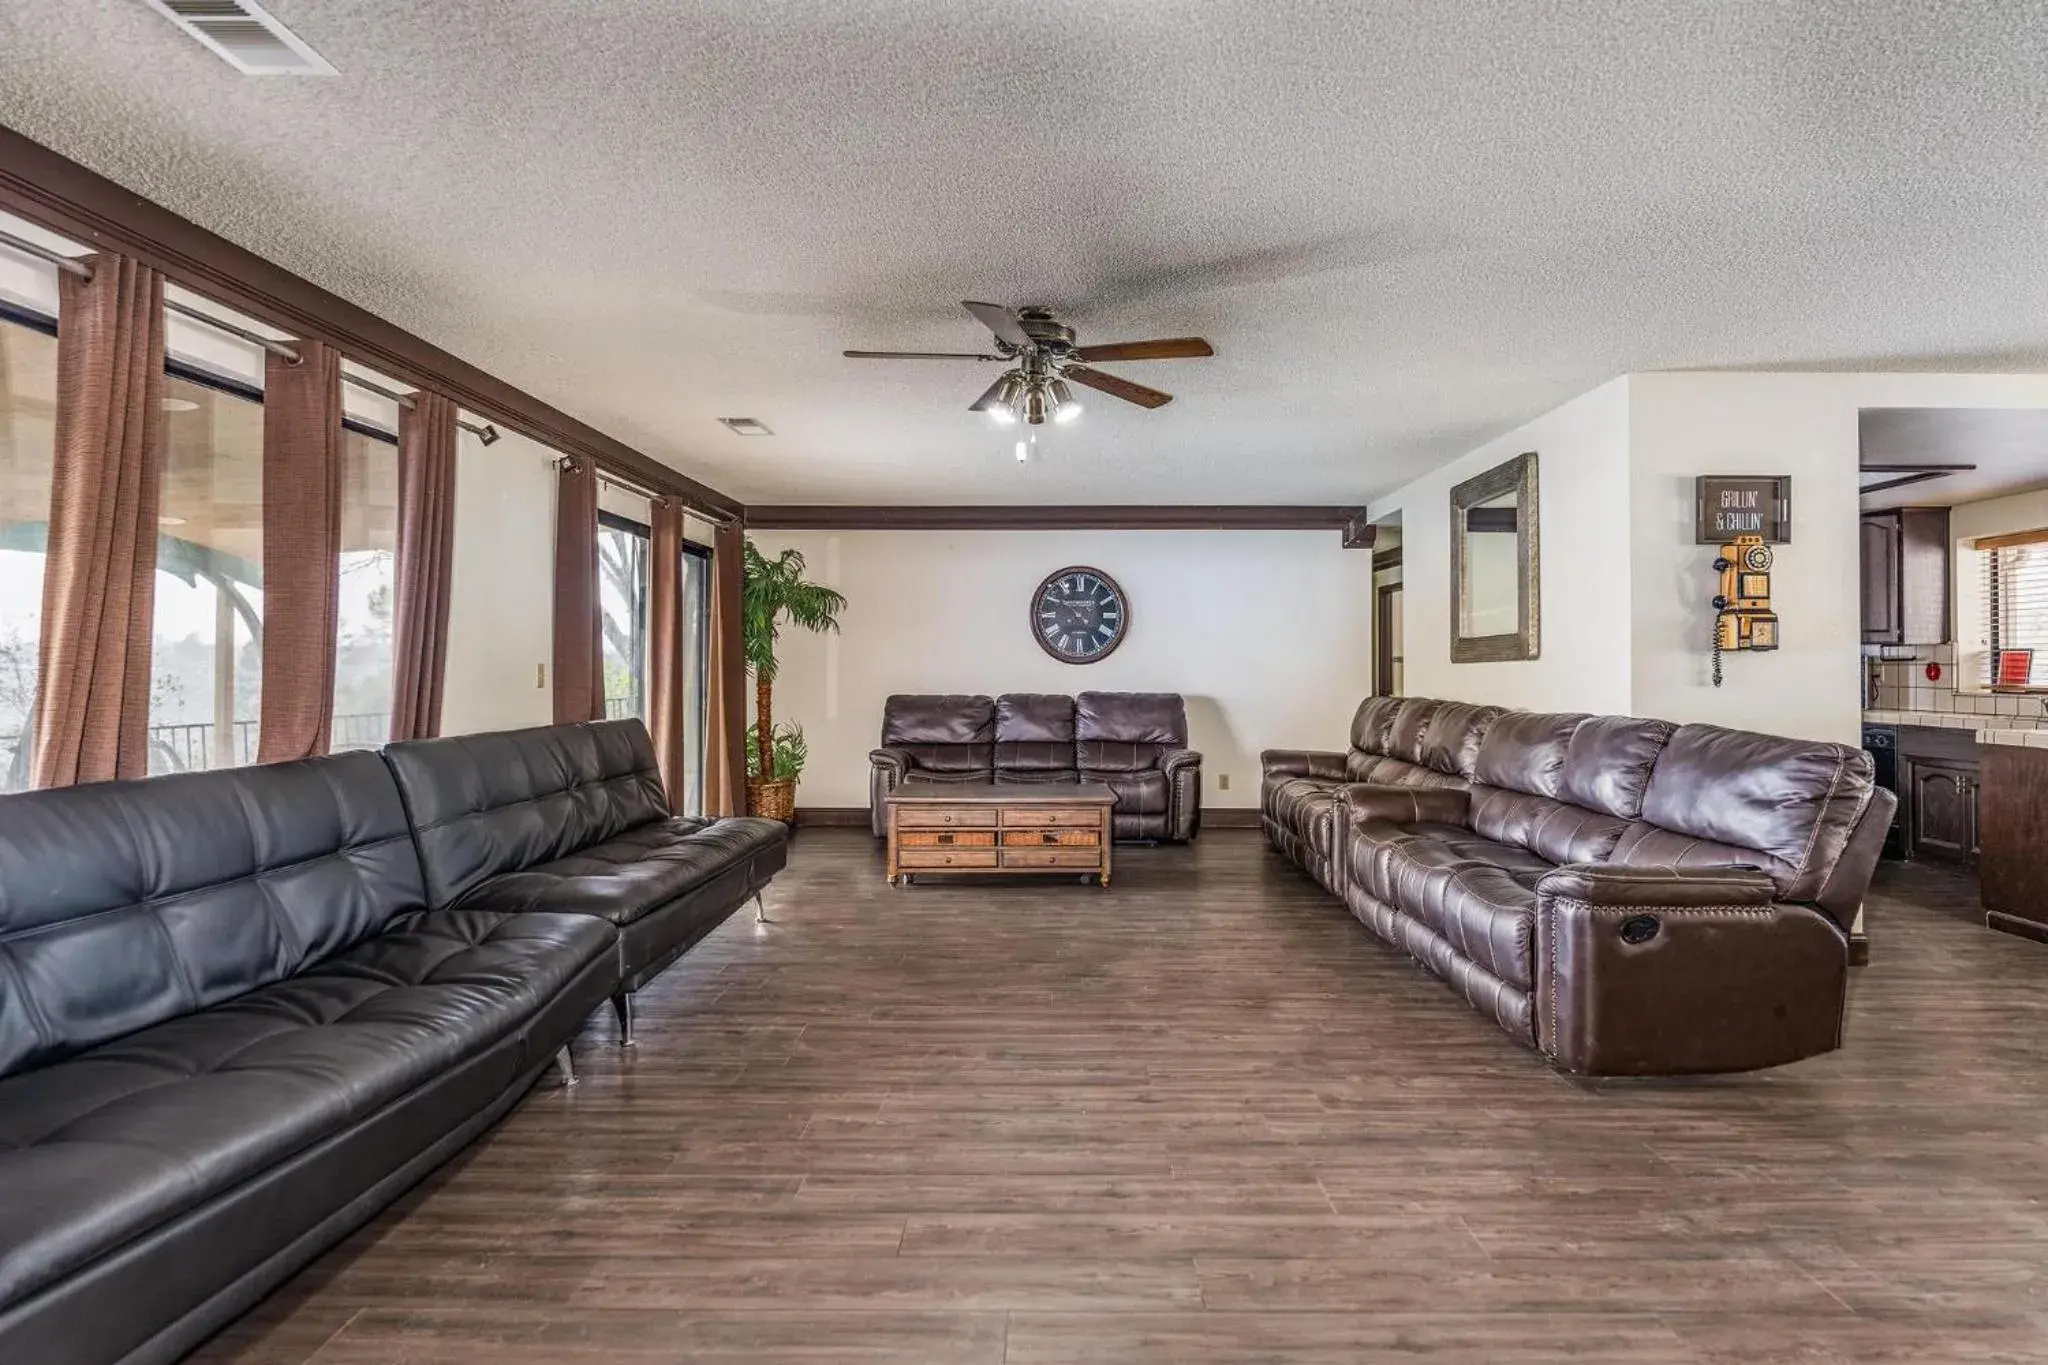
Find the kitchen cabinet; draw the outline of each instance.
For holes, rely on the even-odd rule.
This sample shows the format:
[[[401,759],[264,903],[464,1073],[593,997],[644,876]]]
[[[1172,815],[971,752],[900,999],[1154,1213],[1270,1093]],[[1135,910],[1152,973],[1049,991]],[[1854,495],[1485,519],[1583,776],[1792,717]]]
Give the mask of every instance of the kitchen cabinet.
[[[2048,942],[2048,749],[1987,743],[1982,749],[1982,856],[1980,864],[1980,894],[1989,927]]]
[[[1978,764],[1945,759],[1908,757],[1902,761],[1902,781],[1905,791],[1907,857],[1974,865],[1978,856]]]
[[[1912,646],[1946,643],[1951,639],[1950,602],[1951,551],[1949,513],[1947,508],[1905,508],[1863,513],[1860,530],[1860,564],[1863,643]]]

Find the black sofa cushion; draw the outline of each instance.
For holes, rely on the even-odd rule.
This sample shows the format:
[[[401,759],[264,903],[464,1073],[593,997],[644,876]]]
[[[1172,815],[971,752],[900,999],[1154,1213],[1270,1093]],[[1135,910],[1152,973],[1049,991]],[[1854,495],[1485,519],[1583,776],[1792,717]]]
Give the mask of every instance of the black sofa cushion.
[[[429,903],[437,909],[452,905],[488,878],[554,861],[602,843],[638,826],[667,819],[670,814],[646,727],[638,719],[558,726],[392,744],[383,751],[415,826]]]
[[[414,914],[336,957],[226,1003],[151,1027],[61,1064],[0,1080],[0,1256],[0,1309],[351,1126],[519,1031],[589,967],[611,956],[615,935],[605,922],[588,916],[503,914],[458,910]],[[521,1062],[538,1062],[544,1054],[509,1060],[500,1085],[511,1085]]]
[[[424,908],[420,870],[397,791],[376,754],[360,753],[293,763],[0,796],[0,1075],[41,1066],[277,981],[374,935],[396,916]]]
[[[562,858],[492,878],[478,886],[463,902],[465,907],[505,912],[564,911],[600,916],[616,925],[626,925],[658,906],[699,889],[735,865],[761,863],[758,879],[763,880],[781,866],[786,855],[786,830],[779,822],[745,816],[712,821],[686,817],[672,817],[640,826]]]

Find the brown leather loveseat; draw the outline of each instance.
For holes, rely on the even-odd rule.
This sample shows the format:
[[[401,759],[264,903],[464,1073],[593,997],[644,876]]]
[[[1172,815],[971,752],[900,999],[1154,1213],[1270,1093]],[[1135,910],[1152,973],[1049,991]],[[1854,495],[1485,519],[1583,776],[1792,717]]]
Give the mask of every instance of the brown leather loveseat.
[[[886,796],[904,781],[970,783],[1102,783],[1117,795],[1111,822],[1116,840],[1186,842],[1197,836],[1200,821],[1201,755],[1189,749],[1185,701],[1178,693],[1083,692],[1074,697],[1054,694],[956,695],[897,694],[885,700],[880,747],[871,752],[871,829],[878,839],[887,832]]]
[[[1270,843],[1343,900],[1358,919],[1454,985],[1473,1006],[1568,1071],[1595,1076],[1731,1072],[1782,1064],[1839,1047],[1847,978],[1847,936],[1874,869],[1895,798],[1875,786],[1868,755],[1844,746],[1647,719],[1535,713],[1413,698],[1369,698],[1355,713],[1349,752],[1268,751],[1263,757],[1262,818]]]

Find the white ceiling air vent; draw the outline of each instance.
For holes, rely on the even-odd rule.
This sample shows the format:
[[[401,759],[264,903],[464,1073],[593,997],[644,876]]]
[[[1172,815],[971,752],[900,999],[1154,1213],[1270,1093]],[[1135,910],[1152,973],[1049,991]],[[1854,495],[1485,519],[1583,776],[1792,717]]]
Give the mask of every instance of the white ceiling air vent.
[[[155,9],[239,71],[248,75],[336,75],[335,68],[252,0],[146,0]]]

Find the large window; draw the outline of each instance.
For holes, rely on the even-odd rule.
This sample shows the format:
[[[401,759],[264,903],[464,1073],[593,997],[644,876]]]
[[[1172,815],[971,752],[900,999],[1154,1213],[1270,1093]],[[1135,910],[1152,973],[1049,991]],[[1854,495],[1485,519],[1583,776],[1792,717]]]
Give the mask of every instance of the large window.
[[[350,425],[344,433],[344,484],[335,701],[331,745],[333,751],[379,747],[388,740],[394,683],[393,640],[398,477],[396,438],[360,425]]]
[[[650,581],[649,527],[605,511],[601,513],[598,538],[603,666],[606,718],[645,717],[646,679]]]
[[[2048,530],[2031,543],[2008,545],[1986,551],[1985,599],[1989,629],[1991,681],[1994,685],[2048,687]]]
[[[10,313],[0,313],[0,791],[18,790],[28,785],[33,750],[30,729],[37,685],[44,568],[53,465],[57,346],[54,325]]]
[[[261,679],[263,416],[260,393],[245,385],[176,366],[166,388],[167,429],[152,641],[150,708],[150,772],[159,774],[255,762]]]

